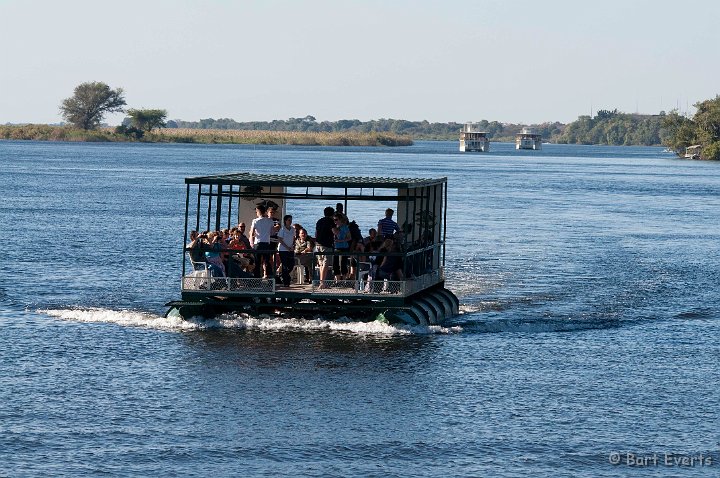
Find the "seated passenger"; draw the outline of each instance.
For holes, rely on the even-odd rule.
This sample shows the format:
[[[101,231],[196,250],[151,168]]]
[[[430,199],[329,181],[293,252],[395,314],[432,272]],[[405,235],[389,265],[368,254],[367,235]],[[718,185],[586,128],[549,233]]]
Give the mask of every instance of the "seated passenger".
[[[373,262],[374,267],[371,268],[370,277],[375,280],[402,280],[404,276],[402,269],[402,258],[398,256],[391,256],[377,255]],[[395,253],[399,252],[399,248],[393,239],[385,239],[378,251],[380,253]]]
[[[377,279],[400,280],[404,280],[403,263],[401,256],[385,256],[380,264],[378,268],[377,275]],[[390,242],[390,244],[385,247],[389,252],[396,253],[400,252],[397,242],[392,240],[386,240],[385,243]]]
[[[245,249],[252,249],[250,242],[250,241],[246,235],[245,236],[246,224],[242,222],[238,224],[237,229],[239,234],[238,235],[238,240],[244,244],[245,245]]]
[[[305,278],[306,282],[310,282],[311,273],[313,269],[313,255],[314,243],[309,237],[305,229],[301,228],[299,232],[298,238],[295,243],[295,250],[294,248],[295,256],[299,262],[305,269]]]
[[[190,236],[191,242],[185,247],[192,262],[197,263],[206,262],[205,255],[203,251],[203,235],[197,234],[199,233],[195,230],[190,231]]]
[[[215,231],[218,236],[217,242],[221,245],[221,252],[220,256],[223,263],[226,271],[229,258],[229,253],[227,248],[230,238],[228,229]]]
[[[292,226],[294,230],[295,240],[296,242],[299,237],[300,233],[301,232],[299,231],[303,229],[303,226],[302,225],[298,223],[294,223]]]
[[[223,263],[221,255],[224,248],[222,243],[221,236],[216,232],[210,232],[207,236],[207,247],[205,251],[205,256],[211,275],[215,277],[221,277],[225,276],[225,267]]]
[[[229,253],[229,259],[227,263],[227,268],[228,276],[233,277],[241,277],[243,272],[247,270],[249,265],[250,265],[251,259],[244,254],[238,253],[238,251],[242,251],[247,249],[244,242],[240,240],[240,235],[239,231],[235,230],[235,233],[231,239],[227,247]]]
[[[377,239],[377,230],[373,228],[370,228],[368,232],[369,234],[368,236],[363,239],[363,241],[366,246]]]

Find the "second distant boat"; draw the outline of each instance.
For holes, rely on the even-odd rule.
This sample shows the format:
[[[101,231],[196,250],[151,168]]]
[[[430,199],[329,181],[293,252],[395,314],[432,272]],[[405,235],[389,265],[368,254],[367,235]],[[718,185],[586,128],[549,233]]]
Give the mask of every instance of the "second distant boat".
[[[524,127],[521,133],[516,134],[516,150],[524,149],[535,150],[540,150],[542,146],[542,135],[534,132],[531,128]]]

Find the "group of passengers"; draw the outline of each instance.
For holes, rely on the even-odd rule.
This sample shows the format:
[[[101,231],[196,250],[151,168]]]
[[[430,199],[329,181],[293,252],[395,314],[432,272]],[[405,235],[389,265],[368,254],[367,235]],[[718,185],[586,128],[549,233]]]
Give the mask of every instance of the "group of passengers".
[[[251,249],[251,243],[245,234],[246,224],[241,222],[237,227],[215,231],[208,231],[200,233],[194,230],[190,233],[190,243],[186,246],[193,266],[204,263],[212,276],[217,277],[227,276],[232,277],[251,277],[255,266],[255,261],[252,254],[242,253],[240,251]]]
[[[378,223],[378,229],[370,228],[368,236],[363,237],[355,221],[349,221],[343,210],[343,203],[338,203],[335,208],[325,207],[324,215],[316,224],[316,233],[314,239],[301,224],[293,224],[291,215],[285,215],[281,222],[276,216],[278,207],[272,203],[268,205],[260,204],[255,207],[256,216],[247,235],[245,222],[233,228],[199,233],[193,229],[190,234],[191,241],[187,248],[193,266],[203,262],[213,277],[268,278],[279,275],[284,286],[290,286],[290,274],[297,263],[303,266],[306,281],[310,281],[315,259],[319,268],[320,288],[325,288],[331,268],[334,280],[355,280],[359,261],[370,262],[369,278],[374,279],[403,279],[403,264],[399,255],[382,255],[382,253],[400,253],[398,239],[400,228],[392,218],[394,211],[387,208],[384,217]]]
[[[338,203],[335,209],[327,206],[324,210],[324,215],[316,224],[316,253],[319,272],[320,288],[326,288],[331,266],[328,258],[332,256],[332,273],[335,280],[354,280],[357,276],[359,260],[366,260],[370,263],[369,278],[374,279],[403,279],[403,262],[399,255],[382,255],[386,253],[400,253],[399,240],[400,227],[392,218],[394,212],[391,208],[386,210],[385,217],[378,222],[378,229],[371,228],[367,237],[362,236],[358,225],[344,214],[342,203]],[[348,251],[355,254],[347,255]]]

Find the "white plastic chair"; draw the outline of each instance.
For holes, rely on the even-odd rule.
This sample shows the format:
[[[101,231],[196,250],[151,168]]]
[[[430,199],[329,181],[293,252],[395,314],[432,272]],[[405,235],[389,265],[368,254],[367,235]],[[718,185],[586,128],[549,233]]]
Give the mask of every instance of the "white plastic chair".
[[[304,284],[305,271],[305,267],[301,264],[299,258],[295,256],[295,265],[291,274],[295,274],[297,284],[300,285]]]
[[[210,273],[207,266],[207,262],[195,262],[190,259],[192,270],[188,275],[188,277],[199,278],[204,280],[199,282],[199,288],[207,288],[209,281],[210,277]]]
[[[363,290],[368,279],[369,273],[372,266],[370,262],[362,262],[362,261],[358,263],[358,272],[359,290]]]

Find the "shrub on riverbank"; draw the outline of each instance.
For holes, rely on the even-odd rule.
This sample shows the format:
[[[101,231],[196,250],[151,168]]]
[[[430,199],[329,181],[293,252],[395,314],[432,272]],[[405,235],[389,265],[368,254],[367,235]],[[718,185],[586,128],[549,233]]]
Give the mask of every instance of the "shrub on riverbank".
[[[67,126],[37,125],[30,124],[17,126],[0,126],[0,139],[19,140],[26,140],[108,142],[166,142],[189,143],[222,144],[276,144],[322,146],[403,146],[412,145],[412,137],[388,133],[322,132],[256,131],[194,129],[179,128],[155,130],[138,139],[133,135],[123,134],[112,128],[105,128],[89,131]]]

